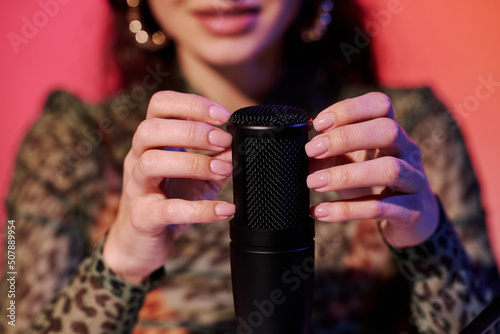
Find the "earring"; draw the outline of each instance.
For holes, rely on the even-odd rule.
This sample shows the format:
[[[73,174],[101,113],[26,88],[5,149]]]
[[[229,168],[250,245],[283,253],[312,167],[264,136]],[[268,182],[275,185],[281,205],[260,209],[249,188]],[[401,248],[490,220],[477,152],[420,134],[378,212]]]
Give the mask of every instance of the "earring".
[[[311,28],[304,30],[300,35],[302,41],[306,43],[315,42],[321,40],[325,35],[327,31],[328,27],[332,20],[331,13],[334,8],[334,4],[332,0],[323,0],[320,5],[317,12],[314,22]]]
[[[168,43],[166,35],[161,31],[155,31],[152,35],[147,31],[145,29],[144,25],[141,20],[140,0],[126,0],[129,7],[129,11],[127,15],[129,22],[129,30],[135,35],[135,39],[139,46],[140,47],[151,51],[155,51],[165,47]]]

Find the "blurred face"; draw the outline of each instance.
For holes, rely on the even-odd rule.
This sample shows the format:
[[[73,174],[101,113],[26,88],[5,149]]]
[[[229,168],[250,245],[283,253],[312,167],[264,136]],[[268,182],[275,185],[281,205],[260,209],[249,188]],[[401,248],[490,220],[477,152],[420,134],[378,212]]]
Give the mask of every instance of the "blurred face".
[[[213,66],[241,65],[263,54],[272,47],[278,45],[300,10],[301,0],[241,0],[237,1],[227,0],[149,0],[150,7],[157,21],[165,33],[176,42],[177,48],[183,52],[188,52]]]

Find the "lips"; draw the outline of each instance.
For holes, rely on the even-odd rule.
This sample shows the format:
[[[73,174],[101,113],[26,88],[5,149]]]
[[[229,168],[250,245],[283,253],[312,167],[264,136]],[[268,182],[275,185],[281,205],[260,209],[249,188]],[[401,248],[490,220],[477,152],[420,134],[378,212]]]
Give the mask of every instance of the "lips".
[[[215,6],[208,8],[193,11],[194,15],[205,29],[211,34],[221,36],[227,36],[240,35],[251,31],[256,24],[260,11],[260,7],[248,6],[240,6],[235,5],[220,7]]]

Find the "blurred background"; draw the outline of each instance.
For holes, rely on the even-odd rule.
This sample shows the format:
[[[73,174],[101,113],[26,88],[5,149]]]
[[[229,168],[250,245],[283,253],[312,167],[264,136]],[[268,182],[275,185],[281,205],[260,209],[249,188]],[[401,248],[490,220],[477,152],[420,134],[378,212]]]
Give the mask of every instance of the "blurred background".
[[[430,86],[453,114],[465,136],[483,191],[483,200],[487,213],[491,240],[498,262],[500,262],[500,117],[500,2],[496,0],[467,1],[463,0],[357,0],[366,10],[365,26],[359,28],[370,33],[370,43],[366,46],[374,50],[375,64],[381,84],[392,87]],[[116,71],[110,62],[106,49],[112,36],[111,19],[106,0],[24,0],[10,3],[0,12],[0,30],[3,36],[0,40],[0,158],[0,224],[2,228],[7,220],[16,218],[6,216],[4,202],[9,189],[17,151],[25,134],[41,112],[43,104],[48,94],[55,89],[64,89],[89,102],[97,102],[118,88]]]

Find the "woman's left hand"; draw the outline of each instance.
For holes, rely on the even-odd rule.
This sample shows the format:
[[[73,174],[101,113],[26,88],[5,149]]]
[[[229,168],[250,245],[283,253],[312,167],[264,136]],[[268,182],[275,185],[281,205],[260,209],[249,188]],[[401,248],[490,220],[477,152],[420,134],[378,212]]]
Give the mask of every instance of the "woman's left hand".
[[[364,219],[373,219],[382,221],[381,227],[387,242],[394,247],[405,247],[419,244],[428,238],[437,228],[439,217],[438,205],[425,174],[419,148],[408,136],[395,120],[392,104],[389,98],[381,93],[369,93],[362,96],[342,101],[331,106],[319,113],[313,123],[316,130],[322,133],[311,140],[306,146],[307,155],[312,158],[311,169],[313,173],[308,176],[307,183],[310,188],[320,192],[337,191],[342,200],[316,205],[311,210],[311,214],[320,221],[335,222]]]

